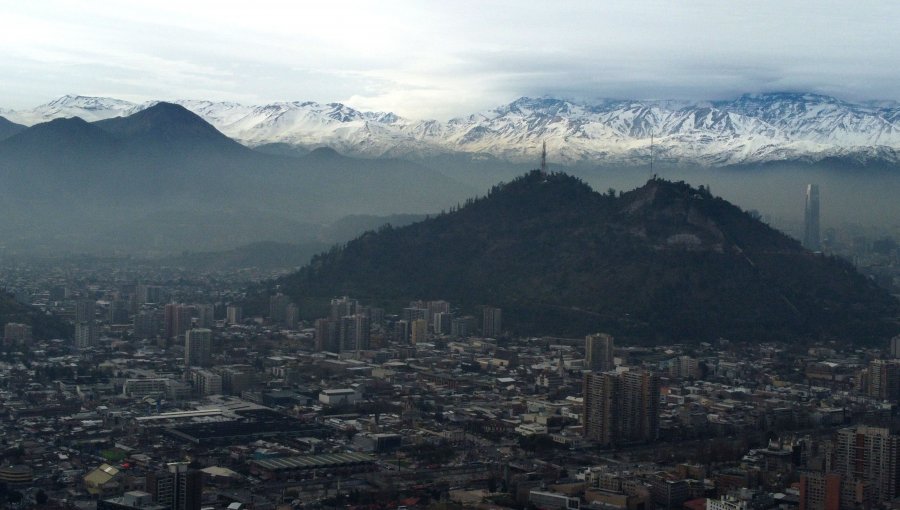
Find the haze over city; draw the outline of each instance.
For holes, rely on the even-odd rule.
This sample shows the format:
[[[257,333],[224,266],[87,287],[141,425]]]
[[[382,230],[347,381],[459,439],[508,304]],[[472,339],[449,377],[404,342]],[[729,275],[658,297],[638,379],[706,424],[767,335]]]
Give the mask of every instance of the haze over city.
[[[0,508],[39,510],[865,510],[900,508],[900,78],[900,5],[887,2],[576,1],[338,2],[53,1],[0,3],[0,465]]]

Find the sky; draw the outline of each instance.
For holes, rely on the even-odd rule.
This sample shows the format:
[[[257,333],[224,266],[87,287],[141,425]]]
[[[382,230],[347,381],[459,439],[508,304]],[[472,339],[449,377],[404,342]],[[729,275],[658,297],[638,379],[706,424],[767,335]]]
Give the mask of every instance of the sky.
[[[406,117],[446,119],[492,108],[523,96],[549,96],[580,100],[603,98],[666,99],[728,99],[747,92],[804,91],[828,94],[850,100],[900,100],[900,29],[900,1],[627,1],[401,1],[253,2],[140,0],[42,1],[0,0],[0,108],[28,109],[65,94],[106,96],[135,101],[201,99],[259,104],[277,101],[341,102],[363,110],[391,111]]]

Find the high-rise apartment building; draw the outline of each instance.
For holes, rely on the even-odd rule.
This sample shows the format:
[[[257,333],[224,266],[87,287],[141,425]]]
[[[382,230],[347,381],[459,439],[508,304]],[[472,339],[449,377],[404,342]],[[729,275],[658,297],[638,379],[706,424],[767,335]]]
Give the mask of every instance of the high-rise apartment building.
[[[658,375],[645,370],[636,369],[619,372],[588,372],[584,374],[583,385],[583,421],[585,437],[604,446],[613,446],[622,444],[656,440],[658,435],[660,385]]]
[[[451,326],[453,318],[453,314],[449,312],[438,312],[433,315],[432,329],[436,335],[449,334],[451,331]]]
[[[98,338],[97,331],[97,327],[95,321],[86,321],[84,322],[77,322],[75,325],[75,344],[78,349],[84,349],[96,346]]]
[[[614,354],[614,340],[612,336],[604,333],[598,333],[591,335],[587,335],[585,339],[585,368],[594,371],[609,371],[615,369]]]
[[[287,307],[291,302],[289,297],[281,293],[278,293],[269,297],[269,318],[272,323],[284,323],[286,316]]]
[[[320,318],[315,321],[315,349],[319,352],[325,351],[332,352],[340,352],[340,347],[338,327],[337,322],[327,318]]]
[[[440,300],[435,301],[429,301],[427,304],[427,316],[426,318],[433,326],[434,322],[434,316],[438,313],[450,313],[450,303],[446,301]]]
[[[32,326],[20,323],[13,323],[11,322],[4,325],[4,344],[9,345],[24,345],[30,343],[32,339]]]
[[[876,359],[870,363],[868,371],[868,380],[867,395],[870,397],[890,401],[897,401],[900,397],[900,360],[884,360]]]
[[[237,325],[243,323],[243,312],[241,306],[231,305],[226,308],[226,322],[230,325]]]
[[[410,324],[411,343],[414,345],[428,341],[427,340],[427,321],[423,318],[413,320]]]
[[[192,308],[186,305],[173,303],[165,304],[164,312],[165,330],[165,336],[170,339],[180,337],[186,333],[191,328],[192,318]]]
[[[368,316],[360,314],[353,314],[355,315],[345,316],[340,319],[339,328],[339,335],[341,352],[352,352],[370,349],[370,322]]]
[[[397,342],[401,344],[409,344],[411,340],[410,322],[406,320],[398,320],[394,325],[394,337]]]
[[[212,331],[204,328],[196,328],[187,331],[185,335],[185,366],[209,366],[211,359]]]
[[[486,306],[483,308],[483,314],[482,335],[485,337],[495,337],[501,335],[502,321],[502,309]]]
[[[289,303],[285,310],[285,316],[284,323],[286,328],[292,330],[297,330],[300,322],[300,310],[298,306],[293,303]]]
[[[820,197],[818,184],[809,184],[806,190],[803,246],[812,251],[817,251],[821,250],[820,235]]]
[[[894,499],[899,494],[900,476],[898,469],[900,462],[900,436],[891,433],[889,429],[861,425],[856,427],[841,429],[837,434],[833,460],[833,470],[841,475],[842,479],[849,483],[864,482],[871,484],[872,494],[877,504]]]
[[[897,335],[890,340],[889,348],[890,352],[892,358],[900,358],[900,335]]]
[[[197,322],[198,326],[202,328],[212,328],[215,324],[215,304],[202,304],[197,306],[198,321]]]
[[[344,297],[332,299],[330,305],[330,320],[339,321],[342,317],[355,315],[357,312],[358,301],[345,296]]]
[[[75,304],[74,314],[76,323],[81,322],[93,321],[95,317],[96,305],[96,301],[92,299],[80,299]]]
[[[589,372],[584,374],[583,383],[583,433],[585,437],[604,446],[617,444],[619,435],[619,407],[616,400],[621,392],[620,388],[621,382],[617,374],[613,372]]]

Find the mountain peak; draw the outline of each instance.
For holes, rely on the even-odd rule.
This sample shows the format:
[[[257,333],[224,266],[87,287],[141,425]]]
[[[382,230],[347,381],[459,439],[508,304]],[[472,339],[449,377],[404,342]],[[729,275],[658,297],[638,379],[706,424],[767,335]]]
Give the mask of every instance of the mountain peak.
[[[131,142],[137,144],[152,141],[169,143],[172,148],[179,147],[183,149],[199,149],[200,145],[213,145],[225,150],[237,148],[241,146],[224,135],[202,118],[181,105],[165,102],[159,102],[127,117],[118,117],[95,122],[97,126],[117,136],[129,138]]]

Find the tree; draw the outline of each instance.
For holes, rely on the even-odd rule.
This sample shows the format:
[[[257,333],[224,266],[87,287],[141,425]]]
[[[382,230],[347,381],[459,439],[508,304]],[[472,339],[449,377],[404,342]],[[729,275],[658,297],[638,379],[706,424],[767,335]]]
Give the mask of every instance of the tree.
[[[35,502],[38,506],[45,505],[49,500],[49,498],[45,492],[42,489],[37,491],[34,496]]]

